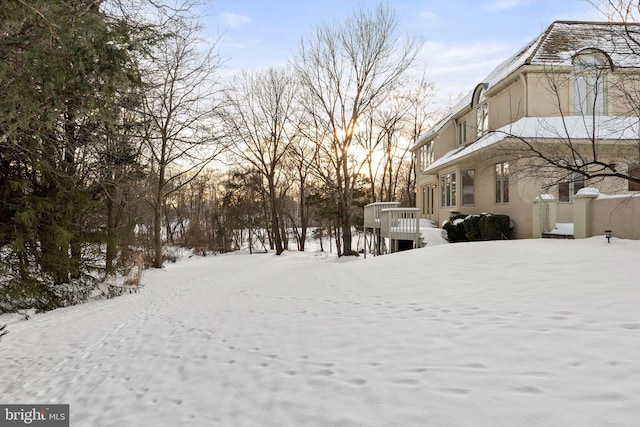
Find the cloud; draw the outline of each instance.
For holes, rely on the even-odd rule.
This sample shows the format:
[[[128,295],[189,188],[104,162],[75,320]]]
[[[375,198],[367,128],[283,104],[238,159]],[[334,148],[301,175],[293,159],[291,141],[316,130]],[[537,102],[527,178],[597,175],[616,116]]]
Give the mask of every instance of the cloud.
[[[451,98],[461,94],[465,95],[472,90],[479,83],[496,67],[503,61],[515,53],[520,46],[516,47],[506,42],[499,42],[478,40],[471,43],[454,43],[439,41],[428,42],[424,44],[420,62],[426,64],[427,79],[434,82],[440,99],[436,100],[446,104]]]
[[[219,15],[220,23],[225,27],[229,28],[233,28],[238,27],[250,22],[250,18],[248,16],[236,14],[232,12],[224,12]]]
[[[495,11],[500,11],[512,9],[523,6],[525,2],[518,0],[499,0],[491,2],[488,6],[487,4],[487,9]]]
[[[439,16],[437,14],[431,11],[427,10],[422,10],[419,14],[420,18],[424,19],[426,21],[430,21],[435,19]]]

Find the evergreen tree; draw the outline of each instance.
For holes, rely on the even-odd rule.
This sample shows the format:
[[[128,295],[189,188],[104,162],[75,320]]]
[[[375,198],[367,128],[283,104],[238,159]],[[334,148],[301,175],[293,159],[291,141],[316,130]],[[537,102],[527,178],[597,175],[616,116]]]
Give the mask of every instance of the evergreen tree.
[[[137,71],[131,54],[133,49],[130,26],[102,14],[100,0],[34,0],[29,2],[6,0],[0,10],[0,126],[0,244],[3,249],[0,254],[1,309],[15,309],[27,305],[46,310],[66,303],[67,296],[60,294],[59,285],[86,282],[89,261],[85,255],[86,244],[95,241],[95,236],[88,232],[91,225],[89,210],[95,202],[97,174],[95,168],[99,161],[99,147],[103,145],[105,129],[111,129],[115,119],[120,113],[119,98],[135,91]]]

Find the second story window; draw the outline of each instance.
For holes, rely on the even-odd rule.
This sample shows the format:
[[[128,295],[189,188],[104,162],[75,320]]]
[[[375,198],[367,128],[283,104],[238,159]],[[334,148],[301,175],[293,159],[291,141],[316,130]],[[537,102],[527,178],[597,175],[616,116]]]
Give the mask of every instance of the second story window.
[[[467,123],[465,119],[464,121],[462,121],[458,122],[458,145],[462,145],[466,144],[467,140],[467,134],[466,136],[467,127]]]
[[[424,171],[433,163],[434,159],[433,145],[433,141],[430,141],[425,144],[419,148],[419,158],[421,171]]]
[[[628,173],[631,177],[640,179],[640,162],[636,162],[638,163],[630,163],[628,166]],[[629,180],[628,183],[628,190],[631,191],[640,191],[640,183],[638,182],[633,181]]]
[[[482,86],[476,94],[475,105],[475,113],[477,134],[477,138],[479,138],[488,132],[489,127],[488,110],[488,102],[485,95],[487,90]]]
[[[610,69],[608,62],[604,55],[597,52],[581,53],[574,58],[574,111],[576,115],[606,115],[606,97],[605,88],[607,69]]]

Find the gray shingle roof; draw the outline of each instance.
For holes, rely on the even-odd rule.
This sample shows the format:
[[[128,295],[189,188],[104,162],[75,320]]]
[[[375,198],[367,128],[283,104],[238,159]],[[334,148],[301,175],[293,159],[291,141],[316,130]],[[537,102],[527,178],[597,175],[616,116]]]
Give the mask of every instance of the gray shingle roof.
[[[574,54],[586,49],[598,49],[609,55],[614,67],[640,67],[640,23],[625,24],[621,23],[566,21],[556,21],[537,37],[515,54],[504,61],[479,83],[485,83],[489,89],[497,84],[524,65],[571,66]],[[471,92],[459,101],[445,117],[438,122],[419,138],[414,148],[419,146],[436,134],[457,114],[470,104],[474,87]]]
[[[559,21],[553,23],[541,36],[539,45],[527,61],[528,64],[547,65],[571,65],[573,56],[582,50],[591,48],[598,49],[609,55],[615,67],[640,67],[640,24],[632,23],[628,24],[616,23],[578,22]]]

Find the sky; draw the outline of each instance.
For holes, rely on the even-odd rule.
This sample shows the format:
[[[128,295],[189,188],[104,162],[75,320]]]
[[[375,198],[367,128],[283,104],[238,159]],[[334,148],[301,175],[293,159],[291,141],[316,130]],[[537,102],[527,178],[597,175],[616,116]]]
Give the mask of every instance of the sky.
[[[484,1],[462,0],[389,0],[389,4],[396,12],[399,23],[399,34],[420,38],[425,43],[417,66],[426,68],[428,79],[436,84],[439,98],[456,98],[467,93],[499,64],[533,39],[555,20],[604,20],[587,0],[496,0]],[[279,0],[214,0],[209,4],[206,14],[206,30],[209,35],[221,34],[221,52],[226,59],[224,73],[232,74],[238,70],[281,66],[294,54],[300,39],[322,22],[343,20],[361,5],[373,9],[379,2],[352,0],[295,1]]]
[[[310,240],[305,253],[290,251],[282,255],[237,253],[214,256],[185,256],[161,269],[146,270],[140,291],[38,314],[25,321],[23,316],[0,314],[0,325],[7,324],[8,334],[0,340],[0,403],[70,404],[70,426],[293,427],[356,426],[588,427],[637,426],[640,415],[640,296],[637,269],[640,241],[613,238],[609,245],[603,236],[575,240],[537,239],[447,244],[442,239],[440,229],[423,229],[427,247],[383,256],[337,258],[335,253],[317,252],[317,244]],[[6,413],[0,404],[0,426]]]

